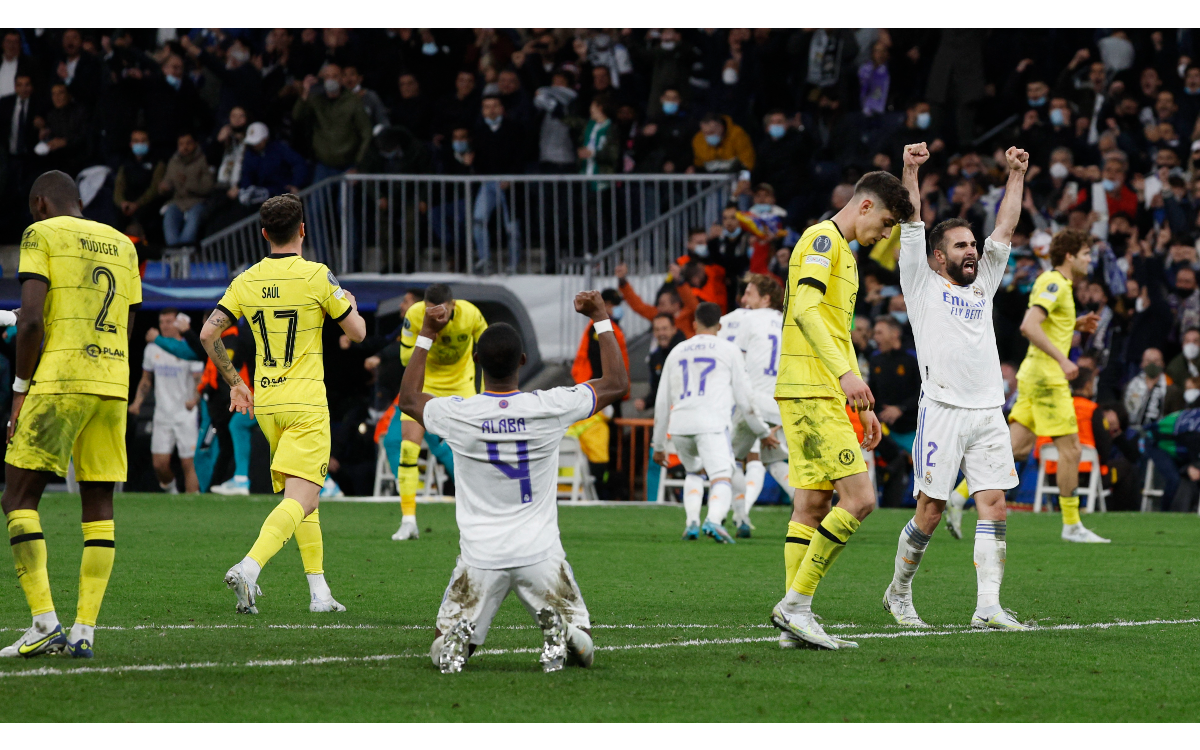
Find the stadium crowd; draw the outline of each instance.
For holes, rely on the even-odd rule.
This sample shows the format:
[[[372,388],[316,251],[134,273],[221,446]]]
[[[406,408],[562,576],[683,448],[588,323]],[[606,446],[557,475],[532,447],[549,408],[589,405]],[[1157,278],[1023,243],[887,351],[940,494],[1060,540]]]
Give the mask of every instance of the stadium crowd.
[[[1033,281],[1047,266],[1048,239],[1062,226],[1090,231],[1096,242],[1092,275],[1075,289],[1078,301],[1102,318],[1097,332],[1079,337],[1072,355],[1090,376],[1073,383],[1079,411],[1106,466],[1111,508],[1137,507],[1148,461],[1164,485],[1163,509],[1188,509],[1200,494],[1200,168],[1200,66],[1190,30],[670,29],[278,29],[22,30],[4,31],[0,63],[0,243],[13,242],[29,220],[24,200],[34,176],[52,168],[75,175],[97,165],[111,169],[111,192],[89,205],[88,215],[162,246],[186,245],[251,213],[267,198],[349,171],[408,174],[723,173],[737,183],[720,223],[690,230],[685,249],[655,300],[639,300],[626,283],[605,298],[655,321],[650,365],[694,331],[692,315],[699,300],[735,308],[746,273],[769,274],[783,282],[797,232],[844,206],[859,175],[876,168],[900,173],[903,145],[926,141],[932,154],[920,181],[925,223],[965,217],[979,238],[991,232],[1007,175],[1002,150],[1015,144],[1033,154],[1007,278],[996,298],[996,332],[1012,407],[1016,369],[1028,344],[1018,330]],[[906,494],[919,379],[897,268],[898,234],[871,247],[857,247],[862,285],[856,304],[855,344],[890,434],[878,454],[884,499],[895,504]],[[356,417],[391,397],[377,391],[334,415],[353,428]],[[378,380],[381,359],[355,345],[342,351],[361,354]],[[477,198],[490,216],[502,199],[483,190]]]

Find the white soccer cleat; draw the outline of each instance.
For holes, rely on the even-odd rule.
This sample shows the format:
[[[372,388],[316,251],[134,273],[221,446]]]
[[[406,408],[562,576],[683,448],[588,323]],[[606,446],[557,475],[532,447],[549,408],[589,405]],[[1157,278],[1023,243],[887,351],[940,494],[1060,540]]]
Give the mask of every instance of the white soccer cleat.
[[[0,650],[0,658],[19,657],[27,658],[44,654],[49,655],[61,653],[69,644],[61,624],[48,631],[42,631],[35,625],[26,630],[16,642]]]
[[[835,650],[841,647],[839,640],[827,635],[814,618],[811,611],[791,614],[785,612],[782,601],[772,610],[771,623],[781,630],[792,634],[807,644],[820,649]],[[852,643],[845,640],[846,644]]]
[[[419,528],[415,522],[403,521],[398,530],[392,535],[391,539],[395,541],[412,540],[419,539]]]
[[[809,645],[797,636],[786,630],[781,630],[778,641],[780,649],[798,649],[807,648]]]
[[[241,477],[235,476],[221,484],[210,487],[210,492],[216,494],[226,496],[246,496],[250,494],[250,483],[248,477]]]
[[[560,615],[549,607],[538,610],[536,617],[538,625],[543,631],[544,644],[539,660],[543,667],[543,671],[548,673],[563,670],[567,655],[566,628]]]
[[[1090,530],[1084,527],[1082,523],[1078,523],[1071,525],[1064,525],[1062,530],[1061,539],[1065,541],[1079,543],[1110,543],[1111,540],[1101,537]]]
[[[916,611],[912,601],[911,594],[904,596],[895,592],[890,584],[883,597],[883,609],[894,617],[897,623],[901,626],[919,628],[931,628],[928,624],[921,619]]]
[[[475,628],[474,623],[466,620],[460,620],[451,627],[450,631],[443,636],[443,647],[438,659],[439,670],[443,674],[457,673],[462,671],[469,655],[469,641]]]
[[[947,529],[951,536],[956,539],[962,539],[962,527],[963,509],[952,503],[947,503],[944,516]]]
[[[331,595],[323,598],[316,594],[312,594],[309,608],[311,613],[340,612],[346,612],[346,607],[335,600]]]
[[[261,590],[256,584],[252,586],[247,581],[240,562],[231,568],[223,579],[227,587],[234,590],[237,601],[236,612],[240,614],[258,614],[256,603],[256,595],[261,595]]]
[[[1006,609],[1002,609],[985,616],[976,611],[971,620],[970,626],[975,629],[991,629],[1011,631],[1026,631],[1034,629],[1031,625],[1024,624],[1018,620],[1015,613]]]

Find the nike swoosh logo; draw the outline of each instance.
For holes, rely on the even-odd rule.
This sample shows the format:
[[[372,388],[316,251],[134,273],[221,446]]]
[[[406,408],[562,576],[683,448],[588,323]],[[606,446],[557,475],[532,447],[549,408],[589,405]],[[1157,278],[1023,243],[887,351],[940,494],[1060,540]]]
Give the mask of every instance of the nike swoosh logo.
[[[18,653],[23,655],[31,652],[39,648],[47,642],[57,636],[57,633],[52,633],[32,644],[23,645],[18,648]]]

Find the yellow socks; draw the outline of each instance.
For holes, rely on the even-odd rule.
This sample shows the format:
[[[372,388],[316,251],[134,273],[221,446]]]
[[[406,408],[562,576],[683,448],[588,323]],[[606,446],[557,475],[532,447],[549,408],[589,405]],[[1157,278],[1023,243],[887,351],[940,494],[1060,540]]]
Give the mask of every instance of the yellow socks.
[[[397,475],[397,481],[401,504],[402,514],[405,518],[415,518],[416,508],[416,493],[419,480],[418,460],[420,447],[418,443],[404,439],[401,444],[401,452]]]
[[[1072,525],[1080,523],[1079,504],[1079,499],[1076,494],[1075,496],[1060,496],[1059,501],[1060,508],[1064,525]]]
[[[268,516],[261,527],[260,534],[247,556],[261,567],[277,554],[296,531],[304,519],[304,511],[299,502],[290,498],[284,498]]]
[[[808,551],[810,542],[816,530],[812,527],[794,521],[789,523],[784,547],[785,565],[785,591],[791,586],[801,565]]]
[[[47,550],[38,512],[33,510],[15,510],[7,515],[7,524],[17,576],[34,617],[54,611],[47,571]]]
[[[94,627],[111,573],[115,556],[114,521],[107,520],[82,523],[84,547],[80,571],[80,577],[76,623]]]
[[[323,537],[319,519],[319,509],[316,509],[299,524],[295,531],[295,536],[300,553],[306,575],[317,575],[323,573]]]
[[[817,586],[834,562],[851,535],[856,531],[860,524],[859,520],[839,507],[834,507],[817,529],[817,533],[812,536],[808,551],[791,585],[791,589],[801,595],[812,596],[815,592]]]

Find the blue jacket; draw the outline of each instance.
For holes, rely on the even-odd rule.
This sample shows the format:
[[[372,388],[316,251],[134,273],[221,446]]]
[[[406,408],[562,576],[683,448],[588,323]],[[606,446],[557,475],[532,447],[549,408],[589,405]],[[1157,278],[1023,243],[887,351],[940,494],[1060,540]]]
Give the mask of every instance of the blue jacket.
[[[303,189],[309,182],[309,169],[305,160],[283,141],[270,140],[261,153],[253,147],[247,146],[244,151],[239,188],[255,186],[267,188],[271,197],[286,193],[288,184]]]

